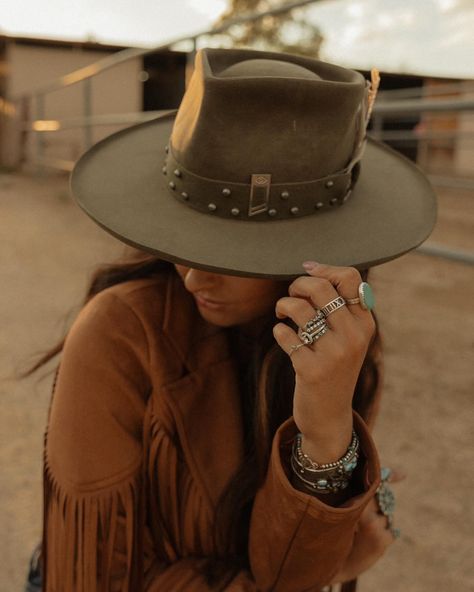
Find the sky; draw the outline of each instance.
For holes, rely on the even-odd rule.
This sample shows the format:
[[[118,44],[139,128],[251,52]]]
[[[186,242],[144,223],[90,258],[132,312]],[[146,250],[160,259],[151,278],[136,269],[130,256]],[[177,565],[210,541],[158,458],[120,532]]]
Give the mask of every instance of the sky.
[[[307,17],[320,27],[325,40],[322,49],[321,58],[349,67],[369,69],[374,66],[384,71],[451,77],[474,78],[474,0],[324,0],[316,3],[307,13]],[[226,7],[228,0],[73,0],[0,0],[0,34],[79,40],[90,39],[99,42],[138,46],[153,46],[208,29]]]

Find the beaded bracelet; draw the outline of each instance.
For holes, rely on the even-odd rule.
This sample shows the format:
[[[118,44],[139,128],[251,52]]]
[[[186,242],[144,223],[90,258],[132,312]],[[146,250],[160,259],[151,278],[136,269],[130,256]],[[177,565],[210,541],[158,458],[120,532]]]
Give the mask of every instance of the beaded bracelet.
[[[294,450],[298,460],[303,466],[309,470],[314,470],[316,471],[336,468],[343,465],[348,462],[355,452],[358,452],[359,446],[359,440],[357,435],[353,429],[352,431],[352,440],[345,454],[338,461],[322,464],[316,462],[303,452],[301,447],[302,445],[302,434],[298,433],[295,438],[294,445]]]
[[[302,435],[297,433],[293,445],[291,460],[291,466],[294,473],[305,488],[313,492],[326,493],[336,492],[347,487],[351,476],[357,465],[360,442],[356,434],[353,430],[352,435],[352,440],[346,453],[337,461],[323,464],[317,463],[302,451],[301,446]]]

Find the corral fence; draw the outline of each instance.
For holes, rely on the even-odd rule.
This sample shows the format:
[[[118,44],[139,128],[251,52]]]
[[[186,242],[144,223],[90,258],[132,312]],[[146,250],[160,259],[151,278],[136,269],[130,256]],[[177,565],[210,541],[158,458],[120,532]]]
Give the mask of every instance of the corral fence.
[[[48,156],[46,138],[48,134],[59,134],[67,130],[82,130],[82,151],[94,144],[94,130],[103,127],[124,127],[160,116],[164,111],[138,111],[123,113],[94,114],[93,105],[94,82],[102,74],[129,61],[188,44],[187,59],[191,65],[200,40],[214,38],[231,28],[269,16],[300,9],[313,3],[317,0],[301,0],[284,4],[268,11],[243,15],[214,28],[176,39],[172,39],[156,47],[144,49],[132,48],[123,50],[38,87],[27,93],[9,100],[8,103],[0,98],[0,116],[15,118],[16,128],[21,136],[21,146],[26,146],[34,137],[34,149],[22,155],[22,160],[35,163],[39,169],[44,167],[67,171],[73,170],[74,160]],[[439,83],[432,85],[380,91],[373,111],[369,133],[375,139],[387,142],[413,158],[427,172],[434,186],[473,191],[474,179],[465,174],[474,155],[474,80],[456,83]],[[81,95],[81,112],[74,118],[54,119],[46,117],[47,100],[54,93],[68,88],[78,84]],[[417,251],[430,255],[470,264],[474,264],[474,254],[426,242]],[[430,170],[432,160],[441,162],[441,170]],[[448,162],[452,171],[448,175],[442,168]]]

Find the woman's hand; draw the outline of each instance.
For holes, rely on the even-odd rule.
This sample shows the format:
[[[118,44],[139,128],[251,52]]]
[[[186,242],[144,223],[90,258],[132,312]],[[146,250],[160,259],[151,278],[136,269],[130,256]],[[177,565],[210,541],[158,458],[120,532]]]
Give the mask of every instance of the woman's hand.
[[[387,527],[387,518],[380,512],[376,501],[374,497],[366,507],[358,523],[357,530],[354,539],[352,549],[341,569],[336,575],[331,583],[333,584],[348,581],[354,579],[374,565],[383,555],[396,539],[392,533]],[[406,478],[403,473],[394,469],[388,479],[389,483],[394,483]]]
[[[296,376],[293,410],[294,421],[303,435],[302,445],[304,452],[319,463],[335,461],[345,453],[351,440],[352,420],[352,400],[357,379],[370,342],[375,330],[375,322],[371,313],[363,309],[359,304],[343,306],[326,318],[329,330],[317,343],[299,348],[291,357]],[[289,286],[289,296],[281,298],[276,305],[277,318],[290,318],[301,328],[316,315],[315,308],[321,308],[338,296],[354,299],[358,294],[358,287],[362,279],[356,268],[336,267],[319,264],[303,265],[309,275],[299,277]],[[284,323],[278,323],[274,328],[274,336],[279,345],[290,355],[292,346],[301,343],[297,333]]]

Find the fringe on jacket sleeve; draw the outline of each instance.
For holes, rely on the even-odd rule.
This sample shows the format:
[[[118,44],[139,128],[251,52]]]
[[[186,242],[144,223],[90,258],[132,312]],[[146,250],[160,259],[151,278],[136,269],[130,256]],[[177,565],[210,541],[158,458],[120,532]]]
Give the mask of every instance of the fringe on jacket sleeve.
[[[58,482],[45,459],[44,474],[43,592],[116,592],[141,591],[143,587],[143,503],[141,474],[135,475],[115,486],[97,491],[73,492]]]

